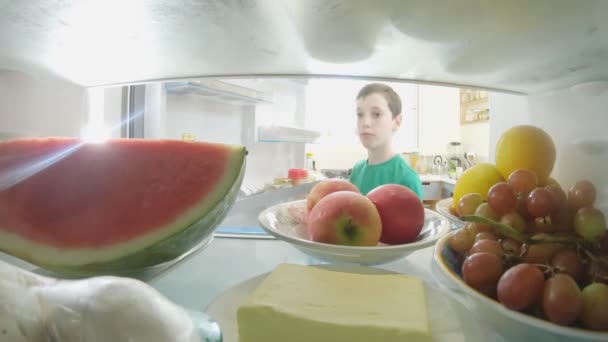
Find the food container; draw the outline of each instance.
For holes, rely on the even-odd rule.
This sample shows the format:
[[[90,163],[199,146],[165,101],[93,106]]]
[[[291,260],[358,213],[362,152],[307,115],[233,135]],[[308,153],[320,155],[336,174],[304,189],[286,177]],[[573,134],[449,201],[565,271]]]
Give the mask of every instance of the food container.
[[[264,189],[267,190],[278,190],[284,188],[291,187],[291,180],[287,178],[281,177],[273,179],[272,183],[266,183]]]
[[[408,164],[411,168],[416,169],[417,169],[417,165],[419,158],[419,152],[417,151],[414,151],[410,152],[402,152],[401,154],[403,158]]]
[[[293,186],[296,186],[306,182],[308,177],[308,172],[306,169],[298,168],[288,169],[288,177],[291,182]]]

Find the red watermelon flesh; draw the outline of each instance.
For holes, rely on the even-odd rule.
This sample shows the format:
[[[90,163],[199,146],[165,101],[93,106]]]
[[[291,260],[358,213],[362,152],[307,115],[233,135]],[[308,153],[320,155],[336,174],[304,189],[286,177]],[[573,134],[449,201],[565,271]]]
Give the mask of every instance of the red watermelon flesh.
[[[100,144],[86,143],[70,138],[46,138],[42,139],[19,139],[0,143],[0,249],[10,254],[23,257],[35,263],[68,266],[113,261],[145,249],[176,234],[201,218],[224,200],[239,178],[244,162],[245,151],[243,147],[206,143],[159,140],[116,139]]]

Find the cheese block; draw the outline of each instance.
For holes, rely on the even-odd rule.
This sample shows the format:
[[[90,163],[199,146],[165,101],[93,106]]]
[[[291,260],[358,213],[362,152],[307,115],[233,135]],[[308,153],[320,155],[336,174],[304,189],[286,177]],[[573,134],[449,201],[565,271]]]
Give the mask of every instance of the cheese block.
[[[421,279],[397,274],[363,274],[334,271],[314,267],[289,264],[281,264],[263,281],[248,300],[239,306],[237,313],[239,342],[367,342],[371,341],[396,342],[432,341],[428,317],[424,284]]]

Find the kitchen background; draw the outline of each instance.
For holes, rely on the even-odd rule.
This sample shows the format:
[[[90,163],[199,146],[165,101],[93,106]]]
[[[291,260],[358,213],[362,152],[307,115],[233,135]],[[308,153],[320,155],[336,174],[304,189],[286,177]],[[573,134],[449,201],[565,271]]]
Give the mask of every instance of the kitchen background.
[[[4,135],[17,134],[35,136],[81,136],[91,139],[126,136],[152,138],[186,139],[246,145],[249,152],[247,170],[243,184],[243,196],[258,193],[281,178],[287,178],[289,169],[306,167],[306,153],[312,153],[317,170],[335,170],[346,172],[358,160],[366,157],[355,133],[355,97],[359,89],[369,81],[345,79],[295,79],[277,78],[255,79],[199,79],[106,88],[86,89],[63,81],[12,71],[0,71],[0,102],[5,113],[0,116],[0,130]],[[459,153],[473,154],[478,162],[493,161],[493,147],[502,132],[513,125],[543,122],[544,127],[557,141],[569,141],[589,134],[587,126],[584,132],[574,124],[573,112],[588,120],[600,120],[584,116],[602,113],[597,108],[605,107],[607,93],[596,97],[570,90],[525,97],[514,94],[475,91],[443,86],[386,82],[398,92],[403,101],[404,119],[402,127],[395,138],[395,149],[408,157],[414,152],[431,158],[437,155],[447,156],[450,142],[460,142]],[[454,180],[441,169],[441,175],[430,175],[433,170],[429,164],[427,170],[421,170],[426,200],[435,200],[449,196]],[[559,151],[554,177],[567,184],[572,180],[560,179],[560,172],[580,162],[591,167],[600,161],[594,161],[592,154],[574,154],[566,148]],[[132,118],[132,124],[121,127],[120,122]],[[592,135],[601,135],[598,126]]]

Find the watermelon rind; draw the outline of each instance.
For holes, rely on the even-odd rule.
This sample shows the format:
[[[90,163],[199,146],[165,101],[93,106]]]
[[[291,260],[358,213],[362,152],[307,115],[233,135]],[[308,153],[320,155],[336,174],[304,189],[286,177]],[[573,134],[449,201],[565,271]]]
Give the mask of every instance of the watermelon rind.
[[[40,268],[34,272],[61,278],[77,278],[101,275],[109,275],[130,276],[136,278],[147,278],[172,266],[201,250],[211,241],[214,230],[221,223],[236,200],[243,180],[246,167],[246,151],[244,147],[232,147],[229,153],[229,158],[226,163],[224,174],[212,193],[208,193],[199,203],[193,206],[176,221],[167,226],[160,229],[171,233],[155,243],[143,248],[139,245],[130,247],[128,243],[121,247],[120,256],[105,255],[100,262],[82,263],[75,262],[67,263],[56,263],[48,262],[32,256],[28,251],[9,254]],[[88,251],[82,251],[84,260]]]
[[[236,201],[243,179],[246,163],[242,164],[238,177],[223,199],[218,201],[214,207],[206,215],[183,230],[156,244],[125,257],[109,262],[87,264],[78,266],[39,265],[46,269],[52,271],[49,275],[76,278],[100,275],[112,275],[132,277],[144,280],[149,277],[157,277],[161,271],[166,271],[166,268],[174,266],[179,262],[206,247],[211,241],[213,233],[217,227],[225,218],[230,209]]]

